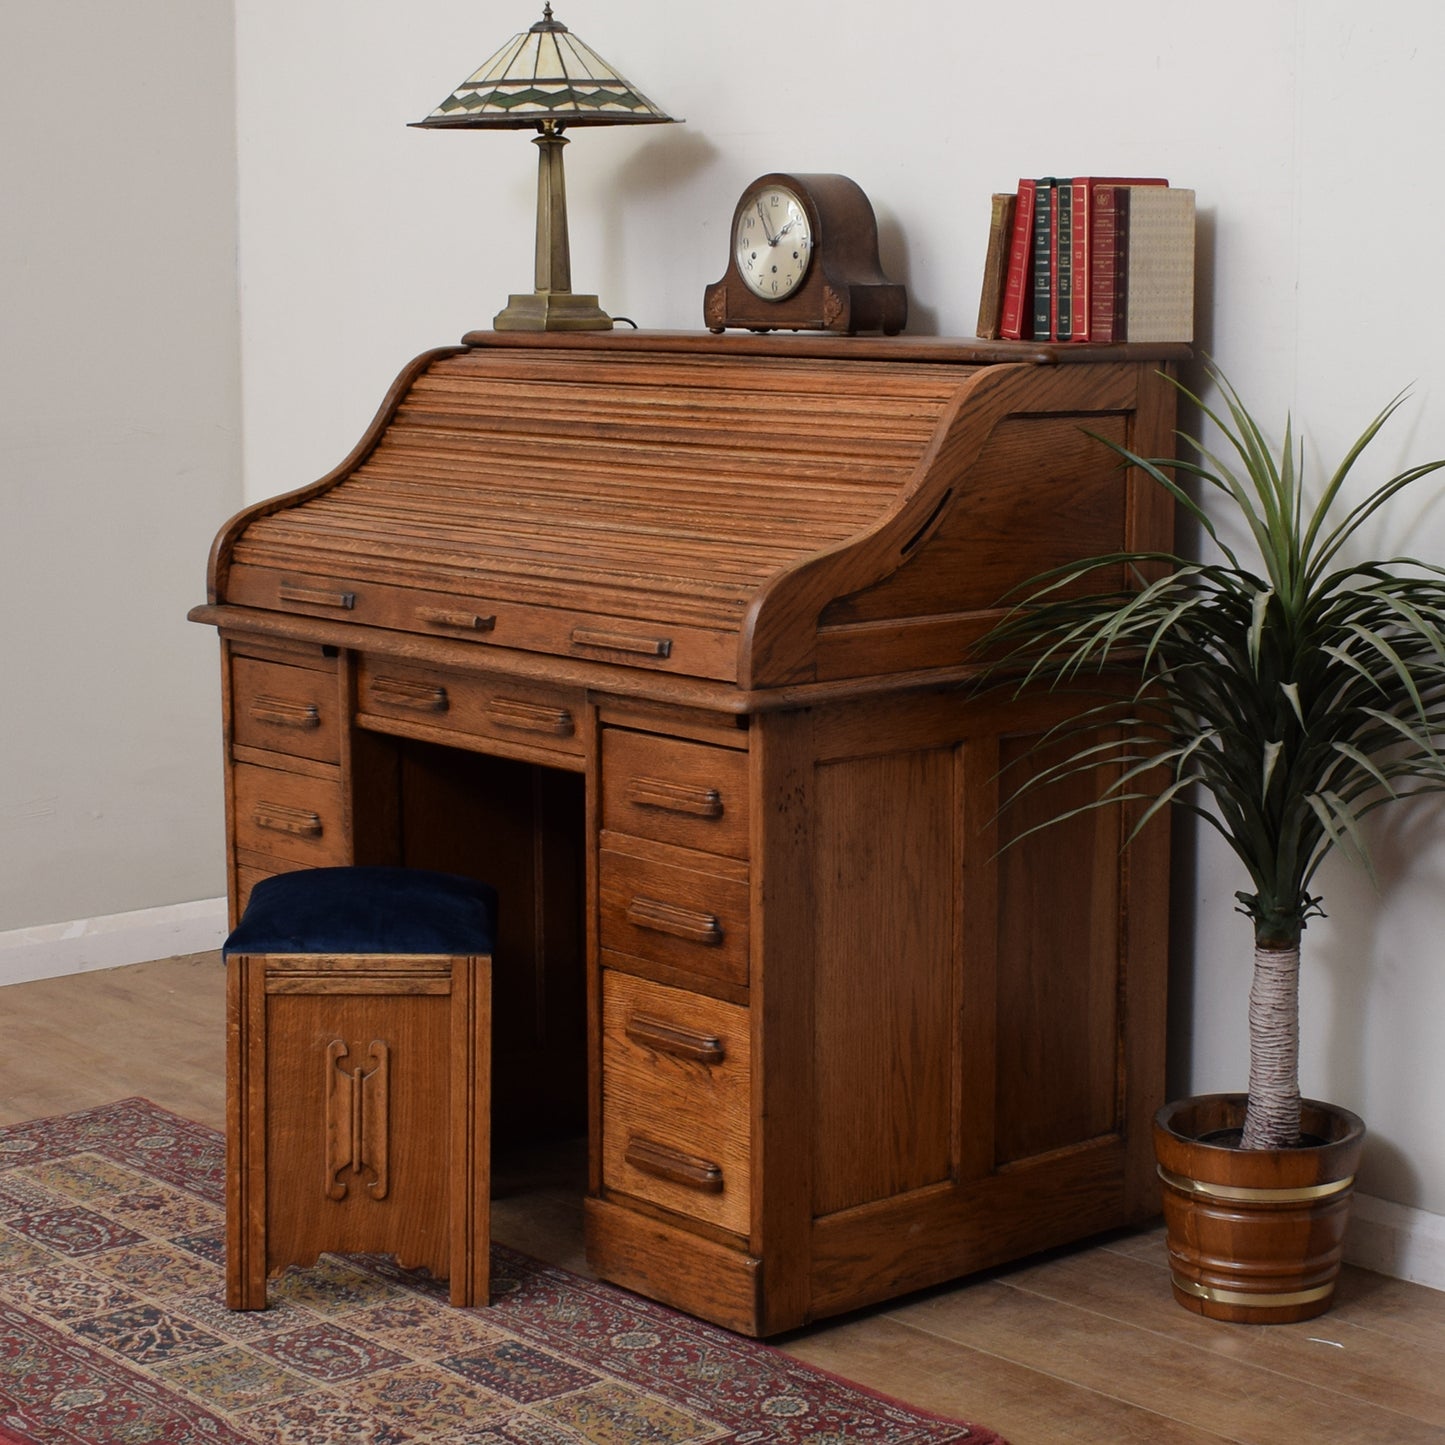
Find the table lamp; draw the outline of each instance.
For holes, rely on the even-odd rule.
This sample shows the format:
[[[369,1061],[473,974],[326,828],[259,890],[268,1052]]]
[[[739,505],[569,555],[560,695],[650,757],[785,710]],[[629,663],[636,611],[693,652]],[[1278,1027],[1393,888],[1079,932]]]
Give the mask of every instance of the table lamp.
[[[599,307],[597,296],[572,293],[563,163],[564,131],[569,127],[667,123],[676,123],[555,18],[548,2],[541,20],[507,42],[416,127],[444,129],[497,128],[536,128],[539,159],[534,292],[511,295],[507,306],[493,319],[496,330],[603,330],[612,328],[612,318]]]

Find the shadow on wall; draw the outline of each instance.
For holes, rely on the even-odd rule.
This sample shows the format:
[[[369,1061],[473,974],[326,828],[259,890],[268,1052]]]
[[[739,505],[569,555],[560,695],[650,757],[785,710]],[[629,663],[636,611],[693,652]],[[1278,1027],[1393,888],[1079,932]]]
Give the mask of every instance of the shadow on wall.
[[[672,228],[679,195],[684,194],[689,180],[713,167],[719,155],[718,148],[702,134],[682,126],[648,127],[649,134],[631,149],[627,158],[614,172],[616,182],[607,189],[618,213],[605,228],[599,275],[615,277],[625,273],[625,257],[652,252],[659,258],[676,248],[676,242],[660,247],[654,232],[660,222]],[[696,283],[696,315],[687,324],[702,327],[702,293],[705,283],[716,278],[710,274]],[[643,329],[667,323],[656,315],[639,315],[632,317]],[[726,227],[735,197],[724,199],[719,226]],[[684,235],[693,218],[677,217],[677,234]],[[725,262],[724,241],[718,241],[719,271]],[[666,305],[662,296],[652,296],[652,305]],[[641,310],[634,297],[632,309]],[[634,210],[633,202],[644,203]]]

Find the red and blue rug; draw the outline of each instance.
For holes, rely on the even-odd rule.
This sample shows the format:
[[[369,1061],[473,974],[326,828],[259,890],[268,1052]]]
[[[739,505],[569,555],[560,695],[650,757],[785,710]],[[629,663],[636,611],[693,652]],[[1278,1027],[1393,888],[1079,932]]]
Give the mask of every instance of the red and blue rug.
[[[493,1245],[493,1305],[485,1310],[452,1310],[440,1285],[383,1257],[324,1257],[313,1270],[291,1270],[272,1283],[268,1311],[232,1314],[224,1305],[223,1141],[220,1134],[137,1098],[0,1130],[0,1440],[25,1445],[469,1445],[825,1445],[855,1441],[883,1445],[1002,1445],[994,1432],[930,1416],[825,1374],[763,1345]]]

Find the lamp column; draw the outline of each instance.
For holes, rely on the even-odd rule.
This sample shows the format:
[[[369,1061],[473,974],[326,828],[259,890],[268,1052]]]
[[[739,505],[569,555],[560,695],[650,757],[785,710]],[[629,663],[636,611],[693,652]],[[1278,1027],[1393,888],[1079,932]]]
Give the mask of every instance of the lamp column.
[[[567,222],[563,149],[569,143],[549,118],[534,141],[539,150],[535,260],[535,291],[530,295],[511,294],[508,305],[494,319],[495,330],[611,330],[612,318],[599,308],[597,295],[574,295],[570,289],[570,250]]]

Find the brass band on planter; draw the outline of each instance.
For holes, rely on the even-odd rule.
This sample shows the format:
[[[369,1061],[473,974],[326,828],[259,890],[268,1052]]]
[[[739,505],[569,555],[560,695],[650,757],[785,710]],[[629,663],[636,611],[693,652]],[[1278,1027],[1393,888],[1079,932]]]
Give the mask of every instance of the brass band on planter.
[[[1218,1304],[1248,1306],[1259,1308],[1282,1308],[1312,1303],[1330,1296],[1334,1289],[1334,1282],[1306,1290],[1286,1293],[1246,1292],[1209,1287],[1184,1278],[1171,1270],[1171,1278],[1175,1287],[1188,1295]]]
[[[1182,1192],[1201,1197],[1229,1201],[1270,1203],[1318,1201],[1348,1191],[1354,1183],[1354,1175],[1341,1180],[1316,1185],[1291,1188],[1264,1188],[1218,1184],[1194,1180],[1171,1172],[1159,1164],[1156,1171],[1165,1183]]]

